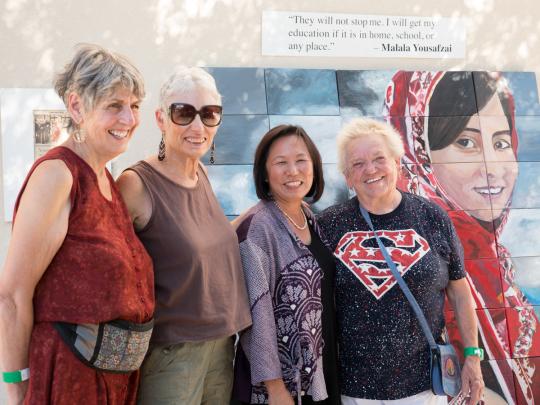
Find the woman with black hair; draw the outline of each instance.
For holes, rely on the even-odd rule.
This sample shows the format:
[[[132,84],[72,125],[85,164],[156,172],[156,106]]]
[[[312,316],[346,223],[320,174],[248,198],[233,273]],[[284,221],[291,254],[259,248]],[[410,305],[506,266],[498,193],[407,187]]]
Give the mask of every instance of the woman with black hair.
[[[253,172],[257,194],[261,201],[243,215],[237,230],[243,266],[254,324],[242,336],[240,353],[236,365],[238,371],[243,359],[247,360],[245,366],[249,371],[251,384],[245,389],[235,391],[235,398],[254,404],[289,405],[296,403],[306,404],[335,405],[340,403],[337,379],[333,285],[335,266],[331,252],[324,245],[313,215],[303,203],[305,196],[315,202],[321,197],[324,187],[321,157],[312,140],[300,126],[280,125],[272,129],[263,136],[256,150]],[[243,382],[237,379],[235,385]]]

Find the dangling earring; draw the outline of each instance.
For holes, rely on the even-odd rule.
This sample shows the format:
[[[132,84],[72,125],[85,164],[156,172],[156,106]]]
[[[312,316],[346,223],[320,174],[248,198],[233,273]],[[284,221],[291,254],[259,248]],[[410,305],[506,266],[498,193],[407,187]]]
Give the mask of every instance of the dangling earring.
[[[162,136],[161,140],[159,144],[158,159],[159,161],[163,161],[165,158],[165,147],[164,138],[165,134],[166,133],[162,132]]]
[[[215,142],[213,142],[211,146],[211,150],[209,162],[211,163],[209,164],[214,164],[215,162]]]
[[[73,120],[72,119],[72,123],[74,130],[72,133],[73,140],[77,143],[82,143],[84,142],[86,138],[86,134],[85,130],[80,127],[81,123],[79,122],[73,122]]]
[[[82,128],[78,127],[73,131],[72,136],[73,138],[76,143],[84,143],[86,138],[86,133]]]

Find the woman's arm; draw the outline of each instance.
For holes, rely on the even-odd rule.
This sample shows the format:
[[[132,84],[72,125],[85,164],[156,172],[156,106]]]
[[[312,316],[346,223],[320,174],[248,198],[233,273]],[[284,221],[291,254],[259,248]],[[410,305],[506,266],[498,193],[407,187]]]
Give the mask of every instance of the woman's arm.
[[[28,367],[28,348],[33,322],[33,308],[32,301],[35,288],[49,264],[63,242],[67,233],[70,210],[70,193],[73,181],[71,173],[62,161],[52,160],[44,162],[37,167],[30,178],[20,201],[3,270],[0,276],[0,346],[0,354],[2,371],[16,371]],[[17,383],[6,386],[10,405],[22,403],[28,383]]]
[[[436,206],[438,211],[442,214],[443,219],[446,226],[444,238],[448,241],[450,248],[450,252],[448,258],[449,281],[446,291],[449,302],[454,312],[461,338],[464,347],[477,347],[478,343],[478,328],[474,302],[465,273],[463,248],[457,234],[452,222],[448,216],[440,207]],[[484,389],[484,385],[480,365],[480,359],[475,355],[466,357],[461,376],[462,384],[462,393],[470,396],[468,404],[476,404],[481,399]]]
[[[152,202],[144,184],[139,175],[132,170],[125,170],[116,181],[118,187],[126,205],[130,216],[136,230],[141,230],[148,222],[152,214]]]
[[[477,323],[472,296],[466,278],[462,278],[458,280],[450,280],[446,290],[449,301],[454,312],[460,334],[464,347],[478,347],[478,332]],[[484,388],[484,384],[480,367],[480,359],[476,356],[466,356],[462,372],[462,392],[466,394],[470,395],[469,404],[476,404],[481,399]]]

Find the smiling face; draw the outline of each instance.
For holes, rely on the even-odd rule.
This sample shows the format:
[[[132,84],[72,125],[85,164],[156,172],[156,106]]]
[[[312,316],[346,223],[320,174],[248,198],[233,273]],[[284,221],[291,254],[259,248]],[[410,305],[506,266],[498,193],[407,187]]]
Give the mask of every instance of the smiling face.
[[[490,210],[493,206],[493,217],[498,218],[510,200],[518,172],[518,167],[512,145],[511,131],[498,96],[494,95],[480,112],[480,118],[476,116],[471,117],[466,127],[453,143],[443,149],[431,151],[432,162],[473,162],[465,164],[457,164],[433,165],[433,171],[448,197],[458,204],[463,210],[471,210],[481,208],[486,209],[471,213],[481,220],[486,221],[492,221]]]
[[[219,126],[211,127],[204,126],[198,114],[195,118],[189,125],[183,126],[173,123],[168,115],[168,111],[163,111],[160,109],[156,111],[156,119],[159,127],[165,134],[164,141],[168,157],[172,154],[182,159],[192,159],[199,160],[209,149]],[[184,103],[192,105],[199,111],[202,106],[220,104],[218,99],[207,90],[199,88],[196,88],[191,91],[173,93],[169,98],[167,104],[169,106],[173,103]]]
[[[393,158],[387,145],[382,137],[377,135],[351,140],[347,146],[345,175],[348,187],[354,189],[361,203],[368,206],[386,206],[395,196],[399,165],[399,162]]]
[[[307,195],[311,188],[313,183],[313,163],[306,145],[303,139],[296,135],[286,135],[275,140],[272,144],[269,150],[265,166],[271,195],[279,203],[284,206],[300,204],[301,200]]]
[[[139,113],[139,107],[140,101],[129,89],[123,88],[118,88],[108,96],[99,101],[92,110],[82,115],[83,119],[80,124],[82,128],[87,134],[85,142],[87,146],[93,149],[107,160],[111,159],[122,153],[127,149],[128,143],[140,122]]]

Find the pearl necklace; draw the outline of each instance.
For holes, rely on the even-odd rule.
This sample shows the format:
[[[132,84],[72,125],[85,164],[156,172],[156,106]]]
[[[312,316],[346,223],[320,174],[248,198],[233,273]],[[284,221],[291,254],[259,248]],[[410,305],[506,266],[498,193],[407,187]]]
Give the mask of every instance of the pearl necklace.
[[[306,229],[308,224],[306,216],[303,210],[300,207],[300,212],[301,212],[304,219],[304,225],[300,226],[285,212],[277,202],[278,201],[274,200],[273,201],[276,206],[281,212],[293,225],[295,227],[300,230],[304,230]]]

